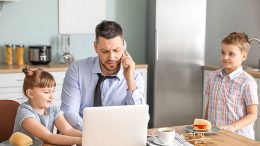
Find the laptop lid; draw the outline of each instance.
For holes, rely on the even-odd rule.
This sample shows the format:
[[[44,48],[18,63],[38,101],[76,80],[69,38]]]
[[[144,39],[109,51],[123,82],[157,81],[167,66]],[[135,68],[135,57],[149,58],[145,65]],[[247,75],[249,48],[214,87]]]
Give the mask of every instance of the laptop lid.
[[[149,119],[148,109],[149,109],[148,105],[126,105],[122,106],[117,106],[95,107],[88,107],[84,109],[83,114],[83,140],[82,145],[85,146],[146,146],[147,136],[148,123]]]

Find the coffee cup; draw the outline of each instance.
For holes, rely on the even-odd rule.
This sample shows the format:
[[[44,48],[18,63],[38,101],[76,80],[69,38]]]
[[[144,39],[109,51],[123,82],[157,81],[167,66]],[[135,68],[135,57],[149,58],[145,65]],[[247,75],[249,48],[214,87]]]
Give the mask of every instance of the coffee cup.
[[[158,128],[157,131],[158,135],[158,139],[162,144],[167,145],[172,145],[174,143],[175,137],[175,129],[173,128],[167,127],[163,127],[165,128]]]

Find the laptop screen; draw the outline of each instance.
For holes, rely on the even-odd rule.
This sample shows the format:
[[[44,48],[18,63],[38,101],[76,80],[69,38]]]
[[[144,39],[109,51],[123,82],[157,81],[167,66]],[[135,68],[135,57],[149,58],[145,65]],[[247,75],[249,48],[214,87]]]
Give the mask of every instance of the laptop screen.
[[[117,106],[95,107],[88,107],[84,109],[83,116],[83,140],[82,145],[85,146],[106,146],[104,145],[111,146],[146,146],[148,124],[149,118],[148,109],[149,109],[148,105],[125,105],[123,106]]]

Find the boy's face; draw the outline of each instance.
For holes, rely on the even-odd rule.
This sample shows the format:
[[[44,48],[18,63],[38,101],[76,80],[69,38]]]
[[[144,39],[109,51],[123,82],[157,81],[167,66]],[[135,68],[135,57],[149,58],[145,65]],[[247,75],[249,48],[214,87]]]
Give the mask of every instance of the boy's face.
[[[230,73],[232,72],[241,66],[242,62],[246,60],[247,54],[245,51],[241,51],[238,47],[232,44],[228,44],[222,43],[221,46],[222,46],[221,53],[221,60],[226,73]]]

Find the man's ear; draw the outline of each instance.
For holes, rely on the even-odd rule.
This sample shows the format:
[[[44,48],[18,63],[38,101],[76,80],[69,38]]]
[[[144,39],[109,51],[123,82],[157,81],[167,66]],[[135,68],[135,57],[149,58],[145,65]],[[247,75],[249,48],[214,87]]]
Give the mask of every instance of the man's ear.
[[[94,46],[96,54],[97,52],[97,50],[98,44],[95,40],[94,42]]]

